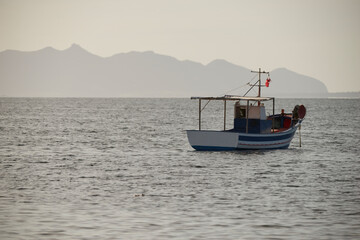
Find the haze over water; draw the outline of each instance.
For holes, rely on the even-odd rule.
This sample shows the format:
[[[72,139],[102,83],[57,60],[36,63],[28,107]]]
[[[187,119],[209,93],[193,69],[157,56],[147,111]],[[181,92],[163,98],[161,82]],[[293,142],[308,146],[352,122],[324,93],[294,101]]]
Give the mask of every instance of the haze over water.
[[[301,127],[302,147],[299,147],[299,132],[295,136],[289,149],[269,151],[196,152],[188,145],[185,129],[197,129],[197,102],[186,99],[108,99],[0,98],[0,239],[220,239],[360,239],[360,168],[359,159],[360,132],[358,126],[360,99],[277,99],[277,113],[282,108],[290,112],[296,104],[304,104],[307,108],[307,115]],[[222,129],[221,106],[210,103],[203,116],[204,128]],[[228,118],[230,128],[232,111],[229,107]]]

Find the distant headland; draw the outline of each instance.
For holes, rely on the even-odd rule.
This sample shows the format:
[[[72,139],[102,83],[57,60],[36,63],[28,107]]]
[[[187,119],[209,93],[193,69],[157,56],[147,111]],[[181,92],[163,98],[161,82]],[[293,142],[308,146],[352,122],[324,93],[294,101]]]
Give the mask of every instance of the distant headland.
[[[254,75],[250,70],[223,60],[215,60],[206,65],[191,61],[181,61],[169,56],[161,55],[150,51],[146,52],[135,52],[121,53],[105,58],[90,53],[78,45],[74,44],[69,48],[62,51],[49,47],[36,51],[28,52],[13,50],[0,51],[0,96],[19,97],[186,97],[197,95],[243,94],[245,90],[237,87],[244,85],[253,79]],[[278,97],[299,97],[303,98],[316,97],[360,97],[360,92],[346,93],[329,93],[325,84],[318,80],[283,68],[279,68],[270,72],[272,80],[269,88],[264,88],[263,95]],[[229,92],[229,90],[236,88],[235,92]]]

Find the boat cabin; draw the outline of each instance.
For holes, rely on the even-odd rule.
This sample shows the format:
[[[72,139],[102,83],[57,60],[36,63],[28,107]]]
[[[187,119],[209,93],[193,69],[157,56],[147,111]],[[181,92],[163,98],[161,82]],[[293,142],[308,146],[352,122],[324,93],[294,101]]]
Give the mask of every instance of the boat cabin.
[[[268,119],[266,115],[264,103],[258,106],[254,105],[241,105],[239,100],[234,104],[234,127],[233,131],[241,132],[246,133],[270,133],[272,126],[272,119]]]

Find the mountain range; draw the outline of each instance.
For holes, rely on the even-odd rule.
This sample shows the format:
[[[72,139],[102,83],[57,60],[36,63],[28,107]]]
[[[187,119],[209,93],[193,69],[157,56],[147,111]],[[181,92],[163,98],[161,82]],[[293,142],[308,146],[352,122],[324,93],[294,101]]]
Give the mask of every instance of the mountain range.
[[[69,49],[59,50],[49,47],[36,51],[28,52],[9,50],[0,52],[0,96],[17,97],[178,97],[201,96],[218,96],[226,94],[242,95],[249,89],[248,82],[255,83],[259,76],[245,68],[223,60],[215,60],[206,65],[191,61],[181,61],[169,56],[161,55],[150,51],[144,52],[132,52],[116,54],[110,57],[101,57],[90,53],[74,43]],[[270,72],[271,83],[269,88],[263,88],[262,96],[289,97],[327,97],[329,93],[325,85],[319,80],[293,72],[284,68],[279,68]],[[252,91],[247,95],[252,96],[257,94],[256,91]],[[264,81],[269,76],[262,76]]]

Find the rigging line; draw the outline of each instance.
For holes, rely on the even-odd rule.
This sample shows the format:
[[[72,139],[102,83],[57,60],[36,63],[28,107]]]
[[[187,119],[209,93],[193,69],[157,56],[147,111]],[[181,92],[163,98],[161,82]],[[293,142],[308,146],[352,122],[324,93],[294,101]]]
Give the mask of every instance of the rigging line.
[[[256,91],[253,89],[253,85],[243,96],[245,97],[251,90]],[[249,85],[250,85],[250,84],[249,83]]]
[[[253,88],[255,85],[253,83],[253,85],[250,84],[252,80],[253,82],[254,78],[258,75],[256,74],[248,84],[250,87],[251,85],[250,89],[242,96],[246,96],[251,90],[255,90]],[[260,83],[258,79],[257,82],[255,84],[256,84],[258,81],[260,85]],[[268,74],[269,76],[269,73]]]
[[[256,96],[257,93],[255,90],[255,89],[252,88],[251,90],[255,93]]]
[[[230,90],[225,93],[221,95],[218,96],[221,96],[228,95],[229,93],[244,87],[248,85],[254,80],[257,75],[254,75],[251,80],[247,83],[243,85]]]
[[[249,82],[249,86],[251,86],[249,90],[243,95],[245,97],[251,90],[255,90],[252,88],[256,85],[251,85]],[[259,82],[258,80],[257,82]]]
[[[257,74],[254,74],[254,76],[252,78],[247,84],[250,84],[257,76]]]
[[[202,112],[209,103],[211,100],[208,100],[207,102],[201,110],[200,112]]]
[[[251,82],[247,83],[241,86],[235,88],[228,91],[224,94],[222,95],[228,95],[229,93],[244,87],[250,83]]]

